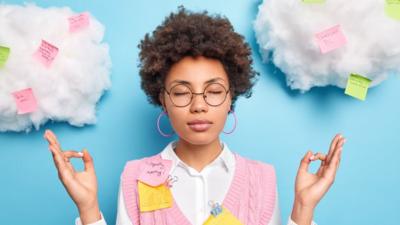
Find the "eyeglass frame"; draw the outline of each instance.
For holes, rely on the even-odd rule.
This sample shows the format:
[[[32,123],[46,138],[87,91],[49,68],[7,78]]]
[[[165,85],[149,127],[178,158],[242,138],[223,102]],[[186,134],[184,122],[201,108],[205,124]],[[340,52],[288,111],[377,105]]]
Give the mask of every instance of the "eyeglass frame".
[[[226,100],[227,96],[230,91],[230,88],[226,89],[225,86],[220,83],[216,82],[211,82],[213,83],[209,83],[204,89],[203,92],[197,93],[192,91],[191,87],[189,85],[181,83],[173,85],[169,90],[169,91],[164,88],[163,89],[168,95],[170,100],[175,107],[179,107],[182,108],[187,106],[191,104],[195,95],[202,95],[204,100],[208,106],[217,107],[223,104]],[[179,85],[183,85],[187,87],[190,91],[191,95],[191,99],[190,99],[189,103],[183,106],[179,106],[174,103],[171,97],[171,90],[177,86]],[[212,105],[208,103],[206,99],[205,91],[210,85],[214,85],[212,84],[217,84],[221,86],[225,91],[225,95],[224,99],[220,104],[216,105]]]

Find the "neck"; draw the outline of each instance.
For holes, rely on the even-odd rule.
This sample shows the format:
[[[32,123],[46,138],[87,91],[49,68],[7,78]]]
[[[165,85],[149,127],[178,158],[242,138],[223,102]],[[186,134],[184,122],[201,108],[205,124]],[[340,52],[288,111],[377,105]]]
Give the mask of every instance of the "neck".
[[[222,151],[222,146],[221,146],[219,138],[208,144],[200,145],[195,145],[188,142],[180,138],[176,146],[175,151],[176,155],[186,164],[191,167],[195,169],[199,172],[210,163],[216,159]]]

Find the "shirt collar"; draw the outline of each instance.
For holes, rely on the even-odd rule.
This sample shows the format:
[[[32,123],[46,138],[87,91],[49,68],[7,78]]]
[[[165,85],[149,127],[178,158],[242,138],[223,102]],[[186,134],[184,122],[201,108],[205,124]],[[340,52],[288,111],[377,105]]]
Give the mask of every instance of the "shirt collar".
[[[232,171],[233,171],[235,162],[235,158],[234,154],[233,154],[225,143],[221,142],[221,144],[223,147],[222,151],[218,157],[213,161],[209,164],[207,166],[213,165],[217,165],[219,164],[225,168],[227,172]],[[172,172],[178,165],[182,166],[187,169],[190,167],[180,159],[176,154],[174,150],[176,146],[176,141],[173,141],[168,144],[161,153],[161,158],[164,159],[170,160],[172,161],[172,165],[171,170]]]

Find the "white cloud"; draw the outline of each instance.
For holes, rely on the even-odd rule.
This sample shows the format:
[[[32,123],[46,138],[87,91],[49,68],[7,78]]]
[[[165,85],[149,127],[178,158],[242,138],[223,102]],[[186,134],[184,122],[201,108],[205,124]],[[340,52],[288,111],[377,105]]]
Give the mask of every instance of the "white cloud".
[[[12,50],[4,68],[0,68],[0,131],[29,131],[33,127],[37,129],[43,124],[50,120],[55,121],[66,121],[73,126],[82,126],[86,124],[94,124],[96,120],[96,104],[105,90],[111,87],[110,74],[111,63],[108,45],[102,42],[104,31],[103,25],[92,16],[90,16],[90,26],[78,32],[70,33],[68,18],[77,14],[67,7],[61,8],[41,8],[30,4],[23,6],[0,4],[0,45],[8,47]],[[28,114],[18,115],[16,103],[11,93],[28,88],[32,88],[38,103],[38,107],[36,111]],[[46,68],[32,56],[40,45],[42,40],[46,40],[59,48],[59,52],[50,68]]]
[[[272,58],[273,63],[286,74],[287,85],[294,89],[304,92],[315,86],[322,86],[333,85],[341,88],[345,88],[349,74],[354,73],[367,77],[372,80],[371,86],[375,86],[387,78],[390,73],[400,73],[400,21],[388,17],[384,11],[385,1],[369,0],[358,1],[338,0],[327,0],[322,4],[307,4],[299,0],[266,0],[260,5],[257,18],[253,23],[261,53],[265,62]],[[339,24],[340,24],[347,40],[346,45],[328,53],[322,55],[314,39],[314,34]]]

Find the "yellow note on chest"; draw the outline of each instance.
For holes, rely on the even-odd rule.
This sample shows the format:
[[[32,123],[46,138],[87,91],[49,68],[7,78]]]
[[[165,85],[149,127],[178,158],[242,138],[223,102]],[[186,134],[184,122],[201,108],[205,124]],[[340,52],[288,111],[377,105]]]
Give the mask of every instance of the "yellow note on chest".
[[[160,209],[172,207],[172,195],[170,189],[163,184],[154,187],[146,184],[142,182],[138,181],[139,206],[141,212],[146,212]]]
[[[216,216],[212,215],[202,224],[205,225],[243,225],[229,210],[223,207],[222,210],[222,212]]]

